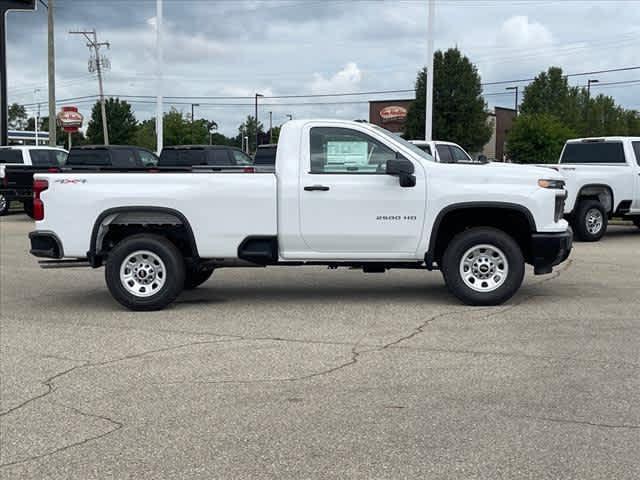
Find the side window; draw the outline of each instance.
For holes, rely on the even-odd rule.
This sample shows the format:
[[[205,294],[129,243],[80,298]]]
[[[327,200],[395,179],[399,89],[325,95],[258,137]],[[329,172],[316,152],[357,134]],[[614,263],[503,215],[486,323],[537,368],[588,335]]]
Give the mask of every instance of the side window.
[[[55,161],[57,165],[61,166],[65,165],[68,154],[64,152],[60,151],[55,151]]]
[[[0,149],[0,164],[22,164],[24,163],[22,151],[18,150],[10,149]]]
[[[453,160],[455,162],[470,162],[471,160],[462,149],[455,146],[449,146],[452,154]]]
[[[634,141],[636,142],[632,142],[633,149],[635,154],[637,164],[640,166],[640,141]]]
[[[138,154],[142,163],[145,167],[152,167],[157,165],[158,161],[157,157],[151,153],[145,150],[137,150]]]
[[[451,163],[453,162],[453,158],[448,145],[436,145],[436,148],[440,158],[440,162],[443,163]]]
[[[119,168],[131,168],[138,167],[142,166],[136,157],[135,152],[131,149],[113,149],[111,153],[112,157],[113,166]]]
[[[244,166],[245,165],[252,165],[253,163],[250,157],[242,152],[237,150],[232,150],[231,153],[233,157],[234,161],[235,164]]]
[[[310,144],[311,166],[310,173],[324,174],[330,173],[373,174],[386,172],[386,161],[395,158],[395,152],[381,143],[367,135],[358,131],[344,128],[322,127],[313,127],[310,132]]]
[[[206,164],[216,166],[228,166],[232,163],[229,157],[228,151],[225,149],[214,149],[208,151],[208,156],[207,154],[208,160]]]
[[[56,162],[52,154],[54,152],[47,150],[31,150],[30,154],[33,166],[39,167],[43,167],[58,166],[53,162]]]
[[[433,155],[432,154],[431,150],[430,145],[419,145],[418,147],[422,150],[431,155]]]

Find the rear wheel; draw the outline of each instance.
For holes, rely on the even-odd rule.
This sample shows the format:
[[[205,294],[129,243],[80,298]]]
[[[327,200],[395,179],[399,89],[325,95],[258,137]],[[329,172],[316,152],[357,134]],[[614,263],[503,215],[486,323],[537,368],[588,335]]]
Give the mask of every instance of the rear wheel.
[[[208,280],[212,276],[214,269],[210,269],[208,270],[187,270],[185,277],[185,281],[184,288],[188,290],[194,289],[196,288]]]
[[[131,310],[140,311],[160,310],[174,301],[181,292],[185,283],[185,271],[184,260],[180,252],[173,243],[161,236],[146,234],[138,234],[127,238],[118,243],[109,254],[105,269],[105,279],[112,296],[120,303]]]
[[[639,228],[640,228],[640,217],[634,217],[632,220],[635,226]]]
[[[0,216],[6,215],[8,213],[10,205],[10,200],[6,197],[4,195],[0,194]]]
[[[578,239],[588,242],[593,242],[598,241],[603,237],[606,232],[608,223],[608,217],[604,207],[598,200],[586,200],[580,202],[576,211],[573,223],[574,231]]]
[[[448,288],[455,296],[468,305],[499,305],[511,298],[521,286],[524,275],[524,259],[520,248],[513,238],[501,231],[493,228],[480,227],[471,229],[458,234],[449,244],[443,256],[441,268]]]

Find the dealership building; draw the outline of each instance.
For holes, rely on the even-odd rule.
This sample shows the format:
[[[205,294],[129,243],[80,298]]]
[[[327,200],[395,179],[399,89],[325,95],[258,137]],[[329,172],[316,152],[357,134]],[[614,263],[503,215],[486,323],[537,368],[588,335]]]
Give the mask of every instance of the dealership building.
[[[516,114],[514,109],[499,107],[494,107],[493,111],[487,112],[487,121],[492,127],[492,136],[480,152],[468,152],[474,157],[481,155],[492,161],[505,161],[505,153],[506,137],[513,124]],[[369,102],[369,123],[375,124],[400,135],[404,133],[407,114],[414,99],[402,99],[400,100],[379,100]],[[436,139],[446,141],[451,139]]]

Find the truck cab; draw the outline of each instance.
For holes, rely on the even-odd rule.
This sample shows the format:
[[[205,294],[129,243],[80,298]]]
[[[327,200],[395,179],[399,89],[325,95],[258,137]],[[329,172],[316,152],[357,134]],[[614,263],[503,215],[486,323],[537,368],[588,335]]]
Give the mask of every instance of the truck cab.
[[[326,119],[288,121],[281,130],[277,148],[275,172],[237,170],[218,172],[195,169],[190,172],[64,172],[37,175],[38,222],[31,235],[32,253],[55,263],[78,262],[106,269],[107,286],[116,300],[134,310],[159,309],[171,303],[183,288],[190,288],[207,279],[215,269],[231,267],[326,265],[332,268],[358,268],[370,273],[396,268],[431,270],[440,269],[451,292],[467,305],[496,305],[508,300],[521,286],[525,263],[533,265],[535,274],[546,274],[570,255],[572,237],[566,221],[561,218],[566,193],[561,175],[551,169],[495,164],[460,165],[436,162],[431,155],[379,127],[363,123]]]

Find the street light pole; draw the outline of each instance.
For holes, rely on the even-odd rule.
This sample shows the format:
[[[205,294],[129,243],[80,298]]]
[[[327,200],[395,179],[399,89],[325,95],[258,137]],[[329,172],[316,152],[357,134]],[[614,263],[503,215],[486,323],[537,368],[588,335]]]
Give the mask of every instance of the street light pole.
[[[432,137],[433,115],[433,92],[434,70],[434,40],[435,0],[429,0],[428,7],[428,30],[427,53],[426,103],[425,108],[425,140],[429,141]]]
[[[271,144],[273,143],[272,124],[272,111],[270,111],[269,114],[269,143]]]
[[[262,94],[256,93],[255,96],[255,147],[257,152],[259,135],[258,128],[258,98],[263,96]]]
[[[201,105],[193,102],[191,105],[191,143],[194,144],[194,107],[199,106]]]
[[[40,108],[40,104],[37,99],[37,96],[40,90],[41,89],[35,89],[34,92],[34,99],[37,103],[37,109],[35,119],[35,146],[39,146],[39,128]]]
[[[159,157],[163,148],[163,88],[163,60],[162,37],[163,9],[163,0],[156,0],[156,152]]]
[[[598,83],[599,83],[599,80],[597,79],[589,79],[587,85],[587,94],[589,99],[590,97],[590,88],[591,84]]]
[[[511,90],[515,91],[515,102],[514,109],[517,117],[518,113],[518,99],[519,87],[517,86],[513,86],[511,87],[506,87],[506,90]]]

